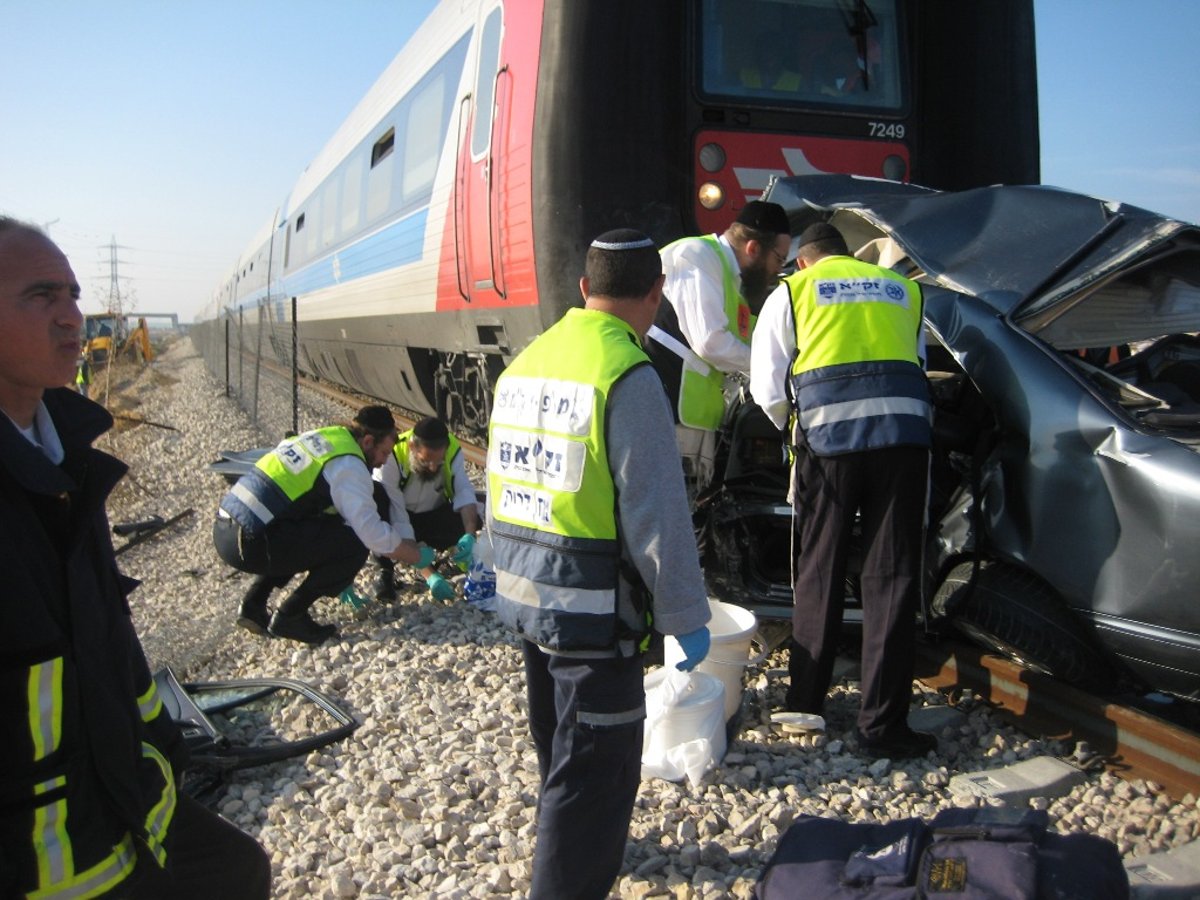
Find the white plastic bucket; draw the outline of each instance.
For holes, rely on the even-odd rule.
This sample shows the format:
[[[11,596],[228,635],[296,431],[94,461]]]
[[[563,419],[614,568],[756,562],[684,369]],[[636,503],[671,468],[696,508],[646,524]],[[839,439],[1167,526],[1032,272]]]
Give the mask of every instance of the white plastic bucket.
[[[723,758],[726,748],[725,727],[712,728],[713,716],[723,705],[724,685],[718,678],[693,671],[690,690],[676,704],[662,709],[653,729],[647,729],[643,750],[643,759],[661,759],[672,748],[699,739],[710,739],[712,760],[716,764]],[[644,678],[645,691],[649,694],[660,686],[667,674],[666,667],[650,671]],[[648,701],[648,713],[651,705]]]
[[[710,599],[711,619],[708,624],[711,641],[709,653],[695,670],[717,677],[725,685],[724,714],[727,722],[739,711],[742,700],[744,671],[747,666],[761,664],[767,653],[757,634],[757,618],[753,612],[738,606]],[[682,649],[672,635],[665,638],[664,659],[666,665],[672,665],[684,659]],[[761,650],[754,657],[750,656],[751,644],[758,642]]]

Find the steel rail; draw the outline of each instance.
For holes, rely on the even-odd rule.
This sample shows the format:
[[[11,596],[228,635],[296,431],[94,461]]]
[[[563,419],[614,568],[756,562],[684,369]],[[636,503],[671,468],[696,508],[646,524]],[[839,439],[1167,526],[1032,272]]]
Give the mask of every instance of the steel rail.
[[[1147,713],[1090,694],[969,645],[948,641],[918,641],[915,678],[945,693],[969,689],[1023,731],[1037,736],[1087,742],[1109,770],[1125,779],[1142,779],[1157,783],[1176,800],[1189,793],[1200,797],[1200,735]]]

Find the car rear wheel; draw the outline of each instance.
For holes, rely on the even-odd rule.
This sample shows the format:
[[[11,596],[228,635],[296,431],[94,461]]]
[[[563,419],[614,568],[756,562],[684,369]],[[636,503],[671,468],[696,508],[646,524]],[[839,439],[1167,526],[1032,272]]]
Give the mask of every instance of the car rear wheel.
[[[951,611],[951,620],[956,629],[975,642],[1030,669],[1053,676],[1086,690],[1100,692],[1111,690],[1115,684],[1114,669],[1088,640],[1084,623],[1068,609],[1050,586],[1033,574],[1002,562],[988,561],[982,563],[973,589],[969,588],[973,566],[970,562],[960,564],[951,570],[939,588],[932,606]]]

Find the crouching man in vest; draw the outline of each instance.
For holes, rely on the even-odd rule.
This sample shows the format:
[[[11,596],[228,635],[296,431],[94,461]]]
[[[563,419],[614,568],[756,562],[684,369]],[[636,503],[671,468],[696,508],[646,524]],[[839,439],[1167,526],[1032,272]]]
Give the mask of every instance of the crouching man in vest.
[[[119,460],[90,446],[114,424],[107,411],[68,388],[80,344],[79,285],[63,253],[37,227],[0,216],[0,530],[5,587],[0,612],[0,898],[78,898],[267,900],[271,879],[270,859],[255,840],[177,789],[188,755],[178,728],[165,711],[134,628],[127,596],[138,583],[118,572],[105,510],[106,499],[128,469]]]
[[[360,408],[352,423],[317,429],[286,440],[266,455],[226,493],[220,504],[213,534],[216,551],[229,566],[257,575],[239,608],[238,624],[253,632],[317,644],[337,634],[336,625],[315,623],[308,612],[320,597],[336,597],[351,584],[371,551],[394,560],[424,566],[432,563],[434,552],[413,542],[407,519],[390,524],[387,518],[403,517],[403,500],[372,480],[370,470],[384,463],[397,438],[392,412],[380,405]],[[308,574],[271,616],[266,604],[272,591],[302,571]]]
[[[490,420],[487,518],[494,546],[498,615],[522,639],[531,732],[538,756],[541,782],[531,898],[605,898],[621,867],[632,808],[639,782],[645,702],[641,653],[650,629],[677,636],[687,658],[678,667],[692,669],[707,654],[709,611],[668,403],[661,383],[641,345],[662,297],[661,262],[651,240],[637,231],[622,229],[604,234],[589,246],[581,286],[586,308],[574,308],[517,356],[498,381]]]
[[[465,568],[470,562],[481,520],[474,487],[467,473],[460,444],[441,420],[425,417],[412,429],[400,434],[390,455],[374,474],[375,479],[401,495],[411,527],[409,537],[440,551],[455,547],[453,561]],[[378,557],[379,570],[374,588],[376,599],[393,603],[397,597],[392,559]],[[431,566],[419,570],[435,599],[448,600],[456,596],[455,588]]]

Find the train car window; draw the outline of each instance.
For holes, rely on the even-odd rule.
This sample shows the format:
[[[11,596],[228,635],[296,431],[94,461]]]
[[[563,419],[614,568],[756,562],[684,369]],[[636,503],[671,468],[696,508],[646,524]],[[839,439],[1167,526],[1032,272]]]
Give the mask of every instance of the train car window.
[[[430,127],[433,123],[442,122],[446,96],[446,80],[443,74],[417,89],[412,97],[407,114],[404,149],[402,159],[401,192],[403,202],[423,193],[432,186],[444,136],[443,129]]]
[[[372,169],[380,162],[387,157],[393,152],[395,140],[395,128],[390,128],[383,136],[378,139],[372,149],[371,163]]]
[[[898,0],[703,0],[697,36],[700,93],[709,98],[719,98],[745,105],[756,105],[885,110],[899,110],[903,105]]]
[[[368,221],[373,221],[387,212],[390,204],[393,184],[394,154],[389,153],[373,165],[368,173],[367,196],[367,212],[366,217]]]
[[[343,235],[349,235],[355,232],[359,226],[362,209],[362,185],[364,174],[364,156],[360,153],[355,153],[348,159],[343,176],[341,231]]]
[[[339,218],[338,213],[339,206],[338,197],[341,179],[335,175],[327,181],[322,190],[323,199],[322,206],[324,213],[322,221],[322,249],[330,246],[337,236]]]
[[[296,221],[295,230],[299,232],[303,230],[305,226],[305,214],[301,213],[298,217]]]
[[[489,147],[492,124],[495,76],[498,67],[501,32],[501,7],[496,7],[488,16],[483,27],[475,89],[474,120],[471,149],[472,156],[477,158],[483,155]]]
[[[321,201],[321,193],[313,193],[307,212],[313,218],[313,227],[307,228],[308,234],[305,256],[311,259],[319,252],[320,230],[319,226],[322,214]]]

